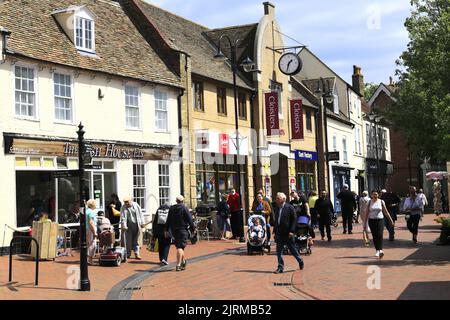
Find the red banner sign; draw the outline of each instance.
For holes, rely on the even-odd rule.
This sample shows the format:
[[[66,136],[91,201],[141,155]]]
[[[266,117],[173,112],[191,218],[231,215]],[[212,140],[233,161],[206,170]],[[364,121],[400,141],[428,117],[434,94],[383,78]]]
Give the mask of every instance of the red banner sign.
[[[292,139],[295,140],[299,140],[304,139],[303,119],[302,100],[292,100],[290,101],[291,111],[291,119]]]
[[[265,93],[266,118],[267,136],[279,135],[280,124],[279,123],[279,94],[276,92],[269,93]]]
[[[229,154],[230,152],[230,146],[229,139],[229,135],[225,134],[220,134],[219,137],[219,152],[222,154]]]

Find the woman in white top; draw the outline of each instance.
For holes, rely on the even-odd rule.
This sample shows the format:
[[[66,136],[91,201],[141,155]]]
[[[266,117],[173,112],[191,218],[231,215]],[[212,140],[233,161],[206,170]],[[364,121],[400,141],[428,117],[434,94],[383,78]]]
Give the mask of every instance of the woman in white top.
[[[405,201],[404,206],[404,210],[407,214],[407,226],[409,230],[413,235],[413,242],[416,243],[418,242],[417,237],[418,236],[419,224],[422,212],[423,204],[422,198],[417,194],[417,189],[413,186],[409,188],[409,197]]]
[[[371,198],[366,210],[366,219],[364,222],[365,225],[368,222],[372,235],[373,240],[376,250],[376,257],[380,258],[380,259],[384,257],[383,246],[384,221],[385,217],[392,226],[394,223],[389,213],[383,200],[379,199],[379,195],[377,191],[372,191]]]

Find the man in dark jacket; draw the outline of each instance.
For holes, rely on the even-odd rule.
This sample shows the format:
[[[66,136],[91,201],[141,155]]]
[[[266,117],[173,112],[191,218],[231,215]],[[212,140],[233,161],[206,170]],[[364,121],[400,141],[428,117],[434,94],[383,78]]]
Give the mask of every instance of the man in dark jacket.
[[[195,226],[193,222],[192,217],[187,208],[184,204],[184,196],[178,196],[176,200],[177,204],[170,208],[167,220],[167,224],[165,228],[165,236],[169,238],[169,230],[171,231],[172,235],[175,240],[175,245],[177,249],[177,262],[176,271],[182,271],[186,269],[187,262],[185,258],[184,250],[187,245],[187,242],[189,238],[188,228],[190,228],[191,232],[195,232]]]
[[[323,241],[325,238],[325,230],[326,228],[327,237],[329,242],[333,241],[332,240],[331,229],[332,216],[334,216],[334,208],[332,203],[327,197],[327,191],[322,191],[320,198],[316,200],[315,207],[316,211],[319,217],[319,229],[321,233],[322,239]]]
[[[168,216],[171,207],[167,204],[163,204],[165,205],[160,206],[157,211],[154,217],[152,224],[152,228],[153,236],[158,239],[158,245],[159,257],[161,266],[168,266],[168,261],[167,263],[171,242],[171,237],[166,237],[165,230],[167,224]]]
[[[300,269],[304,270],[304,263],[295,245],[294,241],[296,226],[296,221],[297,219],[294,207],[288,203],[286,203],[287,197],[284,193],[278,193],[276,200],[277,205],[274,209],[274,232],[277,245],[278,269],[273,273],[279,274],[284,272],[284,264],[283,255],[284,247],[287,246],[292,255],[293,255],[299,264]]]
[[[340,200],[342,213],[343,222],[344,234],[347,234],[347,229],[349,234],[352,234],[353,226],[353,214],[357,206],[355,198],[353,194],[349,189],[349,185],[344,185],[343,190],[338,194],[337,198]]]

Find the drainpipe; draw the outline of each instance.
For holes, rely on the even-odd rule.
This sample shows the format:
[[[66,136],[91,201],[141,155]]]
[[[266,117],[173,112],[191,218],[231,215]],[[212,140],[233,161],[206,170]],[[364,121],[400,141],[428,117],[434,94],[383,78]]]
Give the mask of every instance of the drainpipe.
[[[11,34],[11,32],[6,29],[2,27],[0,27],[0,32],[2,44],[0,60],[1,65],[2,64],[4,63],[6,59],[7,47],[7,40]]]
[[[181,133],[182,133],[182,103],[181,99],[184,95],[185,91],[185,89],[180,89],[180,92],[177,98],[178,110],[178,117],[179,137],[179,146],[181,146],[181,149],[179,153],[179,157],[181,158],[180,173],[180,194],[184,195],[184,173],[183,166],[184,168],[183,161],[184,154],[183,145],[183,137]]]
[[[254,195],[256,195],[258,187],[257,186],[257,178],[258,180],[257,173],[257,163],[259,159],[258,141],[255,141],[254,144],[256,144],[256,162],[252,164],[253,168],[253,177]],[[255,99],[257,95],[257,91],[255,90],[252,94],[250,98],[250,113],[251,129],[255,130],[254,109],[254,105]],[[258,132],[257,134],[257,140],[258,138]],[[255,147],[254,149],[253,153],[254,151],[255,153]]]

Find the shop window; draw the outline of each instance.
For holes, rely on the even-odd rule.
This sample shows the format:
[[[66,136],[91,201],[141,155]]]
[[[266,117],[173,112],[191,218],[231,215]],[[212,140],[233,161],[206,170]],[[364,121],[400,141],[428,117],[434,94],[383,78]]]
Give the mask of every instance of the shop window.
[[[59,157],[57,159],[57,169],[66,169],[68,168],[67,163],[67,158]]]
[[[27,165],[27,158],[25,157],[16,157],[15,160],[15,166],[18,167],[26,167]]]
[[[114,162],[112,161],[104,161],[103,164],[103,169],[108,170],[113,170],[115,169],[114,164]]]
[[[145,164],[136,163],[134,164],[133,165],[133,193],[134,201],[137,203],[141,206],[142,210],[146,210],[146,183],[145,168]]]
[[[170,203],[170,169],[169,165],[165,164],[159,164],[159,201],[160,205],[162,205]]]
[[[43,166],[47,168],[54,168],[54,159],[52,158],[44,158],[43,161]]]
[[[69,159],[69,169],[78,169],[78,160],[76,159]]]
[[[32,167],[41,167],[41,158],[30,158],[29,166],[30,165]]]

